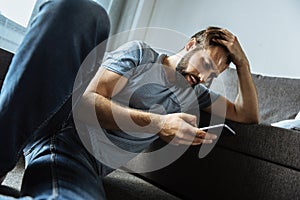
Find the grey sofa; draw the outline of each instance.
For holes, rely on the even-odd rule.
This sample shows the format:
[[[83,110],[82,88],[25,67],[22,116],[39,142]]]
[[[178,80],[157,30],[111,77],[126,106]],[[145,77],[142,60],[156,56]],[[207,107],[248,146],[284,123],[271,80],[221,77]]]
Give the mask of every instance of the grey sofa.
[[[224,129],[214,149],[205,157],[201,159],[198,158],[199,147],[191,147],[176,161],[170,165],[160,170],[139,175],[150,182],[183,199],[294,199],[300,199],[300,132],[271,126],[270,123],[288,119],[294,119],[296,115],[300,110],[300,79],[294,79],[270,77],[253,74],[253,79],[256,85],[259,99],[260,124],[243,124],[230,121],[226,121],[238,134],[234,136],[227,134]],[[237,77],[235,69],[230,68],[212,85],[212,89],[216,90],[225,95],[232,100],[235,98],[237,91]],[[201,126],[206,126],[211,116],[206,113],[201,113]],[[152,144],[149,150],[154,150],[164,145],[164,142],[158,140]],[[139,164],[146,165],[151,164],[154,160],[144,160]]]

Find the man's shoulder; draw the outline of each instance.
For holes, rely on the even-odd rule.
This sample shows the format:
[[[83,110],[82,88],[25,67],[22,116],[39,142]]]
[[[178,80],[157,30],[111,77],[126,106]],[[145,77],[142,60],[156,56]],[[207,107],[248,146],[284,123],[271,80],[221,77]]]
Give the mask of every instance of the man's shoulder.
[[[106,60],[110,58],[112,58],[117,59],[115,58],[121,59],[126,57],[128,59],[132,58],[133,59],[137,60],[141,60],[142,58],[147,57],[152,54],[157,54],[157,52],[153,49],[152,49],[150,45],[143,41],[138,40],[135,40],[131,41],[124,43],[117,48],[113,50],[107,52],[107,53],[104,60]]]
[[[158,59],[159,53],[147,43],[143,41],[139,40],[135,40],[125,43],[126,44],[122,45],[122,49],[126,51],[128,53],[126,54],[134,55],[134,56],[139,58],[140,62],[140,64],[150,62],[154,62]]]
[[[130,41],[122,45],[121,48],[126,49],[133,49],[137,50],[137,49],[141,51],[154,51],[154,49],[147,43],[143,41],[139,40],[132,40],[134,41]]]

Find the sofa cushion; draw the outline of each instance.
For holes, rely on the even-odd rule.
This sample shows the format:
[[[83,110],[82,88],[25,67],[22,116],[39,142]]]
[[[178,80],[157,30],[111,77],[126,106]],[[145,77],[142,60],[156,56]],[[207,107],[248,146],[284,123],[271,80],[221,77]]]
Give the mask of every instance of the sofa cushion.
[[[264,76],[257,74],[252,74],[252,77],[257,89],[259,104],[260,122],[269,124],[283,120],[294,119],[297,114],[300,110],[300,79],[283,78],[279,77]],[[238,90],[237,85],[237,74],[235,69],[229,68],[216,79],[214,81],[211,87],[214,90],[225,96],[231,100],[234,101]]]

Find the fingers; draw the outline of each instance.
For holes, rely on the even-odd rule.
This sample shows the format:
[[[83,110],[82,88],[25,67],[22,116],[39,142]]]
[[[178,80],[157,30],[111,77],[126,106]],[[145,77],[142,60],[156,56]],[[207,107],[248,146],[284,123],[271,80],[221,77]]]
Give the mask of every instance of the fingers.
[[[208,38],[210,40],[217,43],[222,45],[228,48],[230,44],[233,44],[236,40],[237,42],[236,36],[234,35],[226,29],[216,28],[213,27],[207,30]]]
[[[207,30],[208,38],[211,41],[223,46],[229,51],[231,60],[236,66],[236,67],[247,66],[248,62],[247,58],[236,36],[230,32],[226,29],[216,28],[212,28]]]
[[[176,113],[172,114],[169,114],[164,116],[165,118],[165,122],[162,128],[158,134],[164,141],[177,145],[181,144],[186,145],[198,145],[203,143],[205,144],[209,144],[213,142],[217,137],[217,136],[206,132],[201,130],[197,127],[197,120],[196,116],[184,113]]]
[[[211,35],[213,39],[214,38],[226,40],[233,40],[236,36],[226,29],[216,28],[212,28],[214,29],[208,29],[207,31],[208,35]]]
[[[173,137],[172,143],[178,145],[196,145],[205,144],[209,144],[213,143],[213,141],[217,139],[217,135],[213,134],[207,133],[204,131],[200,130],[197,128],[193,128],[193,130],[189,130],[189,132],[178,132],[174,138]]]
[[[217,139],[217,135],[209,133],[206,132],[198,129],[197,128],[196,139],[198,138],[203,141],[202,142],[202,143],[209,144],[210,144],[215,140]]]

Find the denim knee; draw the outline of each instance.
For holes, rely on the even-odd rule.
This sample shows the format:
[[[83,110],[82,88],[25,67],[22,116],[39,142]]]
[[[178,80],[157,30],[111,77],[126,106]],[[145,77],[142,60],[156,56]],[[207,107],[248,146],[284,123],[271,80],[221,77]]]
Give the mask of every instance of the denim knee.
[[[108,37],[110,26],[110,22],[107,13],[104,8],[94,1],[90,0],[49,0],[40,5],[40,10],[42,10],[44,6],[50,6],[52,7],[45,10],[46,14],[47,12],[53,16],[54,13],[55,17],[55,20],[66,24],[67,27],[74,25],[79,28],[83,28],[77,25],[81,24],[83,21],[85,24],[96,23],[100,23],[101,31],[105,31]],[[76,22],[73,24],[70,22]],[[97,31],[96,28],[95,26],[95,31]]]
[[[40,7],[40,11],[32,23],[10,66],[3,85],[0,101],[0,125],[1,129],[0,156],[0,176],[11,170],[16,163],[24,146],[30,140],[46,132],[52,135],[69,114],[71,110],[71,104],[68,100],[72,95],[73,84],[79,68],[81,64],[90,51],[94,48],[101,42],[107,39],[109,32],[109,20],[106,12],[101,6],[90,0],[49,0]]]

